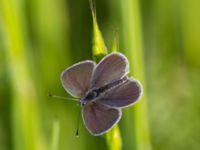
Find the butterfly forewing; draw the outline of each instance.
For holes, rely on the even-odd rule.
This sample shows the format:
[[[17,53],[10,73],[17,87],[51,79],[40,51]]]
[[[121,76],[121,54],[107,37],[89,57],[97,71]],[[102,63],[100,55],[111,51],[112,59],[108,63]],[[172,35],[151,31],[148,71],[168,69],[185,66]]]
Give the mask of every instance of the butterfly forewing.
[[[96,67],[94,71],[94,73],[92,79],[92,87],[100,87],[113,81],[118,79],[122,77],[126,74],[128,73],[129,68],[128,61],[126,57],[120,53],[112,53],[108,55],[103,59],[100,62]]]
[[[78,98],[83,97],[89,88],[91,84],[91,80],[93,69],[94,71],[95,63],[92,61],[84,61],[79,63],[78,63],[65,70],[61,75],[61,81],[63,86],[65,90],[73,96]]]
[[[91,134],[96,135],[100,135],[104,133],[110,129],[120,120],[121,116],[121,111],[120,109],[110,108],[98,102],[90,102],[90,103],[84,106],[82,112],[83,118],[85,125]]]
[[[132,79],[128,79],[127,81],[120,85],[112,89],[105,93],[105,95],[101,97],[99,101],[102,102],[102,103],[112,107],[125,107],[130,105],[133,104],[138,101],[140,97],[142,92],[142,88],[140,83],[137,81]]]

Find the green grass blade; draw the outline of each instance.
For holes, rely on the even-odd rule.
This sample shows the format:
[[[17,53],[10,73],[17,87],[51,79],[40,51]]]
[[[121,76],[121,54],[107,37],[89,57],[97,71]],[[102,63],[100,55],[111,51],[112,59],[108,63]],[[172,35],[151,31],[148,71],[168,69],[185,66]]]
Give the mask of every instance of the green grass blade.
[[[95,7],[92,1],[90,3],[92,12],[93,24],[93,45],[92,49],[93,53],[93,59],[98,62],[100,60],[108,53],[107,50],[105,43],[98,25],[96,16],[96,12]]]
[[[117,32],[116,31],[114,38],[112,46],[112,52],[117,52],[119,49],[119,36]]]
[[[200,19],[195,19],[193,18],[198,18],[200,17],[200,13],[199,8],[200,2],[199,0],[195,0],[191,2],[189,1],[183,1],[179,2],[181,12],[180,12],[182,17],[181,18],[181,26],[183,30],[181,34],[182,34],[184,50],[184,58],[186,62],[189,66],[193,66],[197,68],[199,68],[200,66],[199,55],[200,57],[200,45],[199,40],[194,40],[196,39],[200,39],[200,27],[199,29],[200,23]]]
[[[43,150],[47,149],[45,140],[44,139],[41,128],[40,119],[38,113],[37,101],[38,99],[34,83],[32,81],[30,74],[29,65],[26,52],[27,52],[28,48],[25,41],[23,25],[23,10],[19,9],[21,8],[22,1],[14,0],[6,1],[8,0],[2,0],[0,3],[0,8],[2,16],[1,15],[4,30],[5,46],[6,48],[5,53],[7,64],[9,68],[10,78],[10,82],[12,90],[12,117],[11,115],[12,122],[13,146],[15,150]]]
[[[135,122],[136,146],[138,150],[149,150],[151,149],[149,128],[148,121],[147,109],[146,94],[145,75],[144,71],[145,71],[144,67],[143,58],[142,37],[141,31],[141,27],[140,23],[141,21],[140,17],[139,0],[121,0],[122,18],[123,25],[123,29],[124,37],[123,35],[125,51],[130,61],[131,74],[137,79],[140,80],[143,86],[143,94],[142,99],[133,109],[135,110],[133,115],[131,115],[135,118]],[[129,134],[133,134],[135,133],[131,133]]]
[[[109,150],[121,150],[122,142],[120,131],[120,130],[118,125],[115,125],[113,129],[107,133],[106,134],[106,140]]]
[[[100,60],[108,53],[106,47],[100,30],[99,29],[96,17],[96,13],[92,3],[91,1],[92,14],[93,20],[93,57],[96,62],[98,62]],[[106,134],[106,140],[109,150],[120,150],[121,148],[121,140],[120,131],[118,125],[115,125],[115,126],[112,130],[107,133]],[[117,41],[115,41],[117,39],[115,39],[113,44],[113,51],[116,51],[117,49]]]
[[[60,129],[60,123],[58,119],[56,118],[53,123],[52,135],[52,139],[51,143],[52,145],[51,146],[51,150],[59,150],[59,143]]]
[[[106,134],[106,138],[108,146],[110,150],[120,150],[122,146],[122,140],[119,127],[117,124],[111,131]],[[112,52],[114,52],[118,51],[118,35],[116,34],[113,41],[112,48]]]

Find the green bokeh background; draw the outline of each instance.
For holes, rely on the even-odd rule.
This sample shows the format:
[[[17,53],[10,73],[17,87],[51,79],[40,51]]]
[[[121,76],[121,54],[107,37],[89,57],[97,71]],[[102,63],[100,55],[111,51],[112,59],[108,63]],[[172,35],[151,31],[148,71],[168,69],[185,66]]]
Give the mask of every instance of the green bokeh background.
[[[108,149],[105,136],[95,137],[89,134],[81,122],[80,127],[80,137],[76,138],[75,133],[76,129],[77,115],[79,108],[73,102],[49,98],[46,94],[50,92],[64,96],[69,96],[62,87],[60,81],[60,74],[64,69],[77,62],[88,59],[92,59],[92,16],[88,0],[0,0],[0,150],[78,150],[86,150],[90,149],[101,150]],[[111,52],[113,40],[117,32],[119,51],[126,54],[129,59],[133,64],[130,69],[134,77],[144,76],[145,92],[145,114],[141,115],[137,112],[134,117],[135,106],[126,109],[119,124],[123,150],[145,150],[149,149],[156,150],[198,150],[200,146],[200,28],[200,0],[170,0],[166,1],[156,0],[96,0],[97,20],[109,52]],[[138,140],[142,133],[137,131],[139,125],[143,131],[143,122],[137,123],[140,118],[148,127],[149,138],[147,138],[148,148],[144,148]]]

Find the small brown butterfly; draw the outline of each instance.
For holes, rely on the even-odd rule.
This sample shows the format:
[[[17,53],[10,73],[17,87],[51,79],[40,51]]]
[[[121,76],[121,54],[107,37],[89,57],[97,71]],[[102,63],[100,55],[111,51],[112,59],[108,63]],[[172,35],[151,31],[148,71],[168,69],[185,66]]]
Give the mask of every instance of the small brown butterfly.
[[[86,127],[91,134],[96,136],[104,133],[111,129],[116,123],[118,123],[122,115],[121,108],[127,107],[134,104],[138,101],[141,96],[142,92],[142,88],[140,82],[131,78],[127,77],[129,70],[129,63],[127,59],[123,54],[114,52],[110,54],[105,57],[97,64],[93,61],[87,60],[73,65],[62,72],[61,77],[61,81],[64,88],[68,93],[75,97],[80,99],[80,103],[82,107],[82,115],[84,123]]]

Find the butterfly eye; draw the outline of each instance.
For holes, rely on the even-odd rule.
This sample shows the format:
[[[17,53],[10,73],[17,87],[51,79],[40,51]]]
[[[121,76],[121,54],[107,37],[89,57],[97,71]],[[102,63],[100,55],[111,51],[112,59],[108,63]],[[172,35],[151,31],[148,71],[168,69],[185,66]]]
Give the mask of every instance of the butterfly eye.
[[[96,90],[92,90],[94,91],[89,92],[85,98],[85,99],[90,100],[91,100],[97,97],[98,96],[98,92]]]
[[[95,90],[92,92],[94,97],[95,99],[98,95],[99,97],[99,92],[96,90]]]

